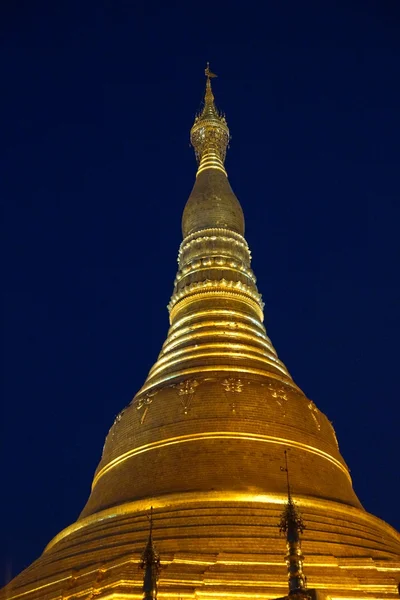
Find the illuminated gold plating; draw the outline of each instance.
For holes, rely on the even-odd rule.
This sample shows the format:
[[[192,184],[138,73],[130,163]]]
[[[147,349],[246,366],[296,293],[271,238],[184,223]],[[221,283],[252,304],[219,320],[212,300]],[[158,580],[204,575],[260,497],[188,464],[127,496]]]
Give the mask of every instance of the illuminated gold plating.
[[[254,435],[226,431],[218,432],[211,432],[187,435],[164,440],[136,448],[119,456],[109,463],[95,475],[92,485],[92,490],[102,476],[115,467],[135,456],[142,453],[160,449],[170,445],[187,443],[207,439],[226,439],[230,440],[237,439],[244,439],[250,441],[254,441],[277,444],[295,448],[318,455],[329,461],[342,471],[351,483],[351,478],[349,473],[345,466],[339,461],[329,454],[317,448],[310,445],[300,443],[293,440],[269,436],[253,434]]]
[[[201,113],[196,116],[194,125],[191,130],[191,142],[195,150],[196,157],[199,164],[197,175],[207,169],[215,169],[220,171],[226,176],[224,165],[225,158],[230,136],[225,117],[219,112],[215,105],[211,84],[211,78],[215,76],[207,66],[205,73],[207,78],[204,102],[204,107]]]
[[[199,374],[210,371],[223,373],[232,369],[233,362],[237,371],[256,372],[266,376],[275,375],[289,385],[294,385],[284,364],[279,360],[263,325],[263,305],[250,264],[251,255],[245,238],[236,232],[222,228],[209,228],[187,236],[182,242],[178,256],[179,270],[175,280],[175,286],[169,306],[171,327],[158,360],[151,370],[142,391],[147,392],[167,381],[188,373]],[[228,301],[230,309],[225,308]]]
[[[150,497],[110,508],[80,520],[63,530],[53,538],[45,548],[45,553],[68,536],[100,521],[107,521],[114,517],[146,513],[153,505],[153,509],[172,509],[176,511],[180,505],[192,507],[200,502],[205,506],[216,503],[220,504],[241,503],[278,505],[277,515],[280,516],[281,508],[287,501],[287,494],[264,494],[240,493],[227,490],[223,492],[212,491],[199,493],[170,494],[159,497]],[[394,535],[400,544],[400,534],[387,524],[373,515],[350,506],[321,499],[309,497],[298,496],[298,500],[303,508],[318,511],[325,511],[336,520],[347,520],[351,523],[359,519],[367,526],[378,526],[381,531],[387,535]],[[370,561],[366,566],[360,559],[356,559],[364,569],[375,568]],[[354,566],[344,564],[341,568],[354,568]],[[330,565],[324,562],[320,566],[325,567]],[[263,560],[260,564],[267,564],[268,561]],[[243,564],[243,559],[239,561],[232,561]],[[284,579],[282,587],[287,585]],[[382,566],[380,570],[387,571]],[[282,564],[281,557],[278,564]],[[254,565],[254,560],[249,562]]]
[[[213,74],[207,65],[204,105],[190,132],[198,164],[197,175],[182,216],[183,240],[179,249],[177,273],[169,306],[170,328],[158,358],[143,385],[130,404],[117,415],[105,443],[88,501],[78,521],[61,532],[48,545],[43,555],[0,593],[0,600],[73,600],[142,598],[142,578],[137,567],[148,534],[144,515],[154,506],[155,542],[161,558],[158,598],[267,600],[287,595],[284,559],[285,542],[279,538],[277,525],[287,492],[280,473],[282,450],[291,447],[292,485],[308,527],[301,541],[307,561],[308,584],[322,593],[321,599],[395,600],[400,579],[400,535],[384,522],[364,511],[353,490],[349,472],[339,450],[332,424],[301,391],[278,356],[264,326],[263,304],[251,266],[251,254],[244,235],[245,227],[242,209],[228,181],[224,162],[230,136],[225,118],[216,107],[211,82]],[[336,389],[341,391],[339,361],[334,372]]]

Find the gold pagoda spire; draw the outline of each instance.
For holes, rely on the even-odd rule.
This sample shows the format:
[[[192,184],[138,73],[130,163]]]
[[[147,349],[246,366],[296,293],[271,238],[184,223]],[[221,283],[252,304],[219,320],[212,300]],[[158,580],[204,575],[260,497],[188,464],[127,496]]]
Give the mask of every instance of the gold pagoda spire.
[[[286,472],[287,486],[287,502],[281,516],[280,527],[280,532],[286,534],[286,541],[287,551],[286,560],[288,575],[289,597],[301,598],[306,589],[306,578],[303,572],[303,562],[304,558],[302,552],[300,538],[300,534],[304,532],[305,526],[303,520],[294,502],[291,494],[287,454],[287,450],[284,451],[285,459],[285,467],[281,467],[282,471]]]
[[[211,84],[211,79],[217,77],[210,69],[208,62],[205,70],[206,80],[206,86],[203,110],[195,117],[195,121],[190,134],[191,142],[195,150],[196,157],[199,165],[197,173],[197,176],[206,169],[215,169],[220,171],[226,176],[227,174],[224,165],[227,147],[229,142],[230,136],[229,130],[224,115],[218,111],[214,101],[214,97]]]
[[[266,600],[288,593],[282,574],[282,557],[276,543],[276,525],[284,505],[280,528],[286,535],[289,600],[324,597],[322,591],[332,598],[397,600],[400,574],[400,536],[388,525],[365,512],[355,494],[330,421],[296,385],[274,349],[263,323],[263,306],[251,265],[251,253],[245,238],[243,210],[227,179],[224,162],[229,133],[225,120],[216,108],[211,83],[213,76],[208,65],[204,106],[190,133],[200,167],[182,217],[183,238],[178,255],[179,265],[169,306],[170,326],[164,345],[142,388],[115,420],[107,436],[88,501],[77,522],[60,532],[47,546],[42,557],[11,582],[0,596],[0,600],[52,600],[101,597],[156,599],[160,560],[153,541],[153,516],[151,510],[149,538],[141,560],[144,581],[131,566],[138,561],[143,545],[143,519],[151,505],[157,510],[157,546],[165,558],[164,598],[245,600],[251,596]],[[318,590],[306,589],[300,540],[303,524],[292,498],[291,483],[310,526],[307,537],[310,556],[310,575]],[[292,450],[290,482],[286,463],[287,489],[278,468],[284,447]],[[289,276],[285,291],[295,303],[298,291]],[[340,364],[334,371],[340,394]],[[266,270],[274,256],[265,256]],[[157,274],[157,264],[151,264],[151,273]],[[135,558],[126,555],[137,551]]]
[[[140,565],[144,572],[143,583],[143,600],[157,600],[157,582],[160,569],[160,557],[155,547],[152,536],[153,528],[153,507],[151,507],[149,517],[148,515],[149,523],[149,534],[147,543],[143,553]]]
[[[82,518],[120,502],[156,493],[212,489],[265,490],[259,479],[259,469],[249,469],[245,447],[250,452],[261,452],[264,443],[272,449],[260,458],[260,463],[279,459],[282,446],[296,449],[296,460],[303,463],[294,474],[296,489],[301,496],[324,488],[324,497],[360,506],[354,494],[348,469],[339,452],[332,426],[294,382],[283,362],[279,359],[263,324],[263,304],[251,265],[251,253],[244,235],[244,223],[242,210],[225,174],[219,169],[209,167],[198,173],[182,216],[183,239],[178,254],[178,269],[169,306],[170,327],[161,351],[148,376],[129,408],[118,417],[108,436],[101,461],[94,477],[92,493]],[[225,126],[221,121],[212,96],[210,71],[208,67],[205,106],[196,123],[199,143],[197,149],[201,164],[204,148],[214,148],[213,143]],[[231,478],[224,462],[208,456],[214,445],[226,443],[238,474]],[[165,475],[148,478],[144,474],[142,461],[160,451],[160,465],[174,457],[162,470]],[[282,483],[271,477],[266,489],[282,494]],[[321,485],[311,476],[316,468],[329,474]],[[186,461],[198,444],[199,448],[194,471]],[[110,486],[109,482],[117,478],[127,480],[126,485]],[[131,468],[140,475],[131,479]]]
[[[210,79],[216,77],[208,65],[205,72],[207,78],[204,105],[191,130],[191,137],[200,166],[195,183],[184,210],[182,221],[183,238],[178,257],[179,268],[169,306],[171,327],[166,342],[139,395],[139,403],[147,402],[148,396],[167,382],[177,384],[184,378],[219,374],[227,377],[232,371],[232,360],[237,372],[274,378],[293,388],[297,389],[283,363],[279,360],[263,326],[263,304],[251,266],[251,254],[244,236],[244,219],[240,203],[231,188],[223,166],[229,134],[225,119],[215,105]]]

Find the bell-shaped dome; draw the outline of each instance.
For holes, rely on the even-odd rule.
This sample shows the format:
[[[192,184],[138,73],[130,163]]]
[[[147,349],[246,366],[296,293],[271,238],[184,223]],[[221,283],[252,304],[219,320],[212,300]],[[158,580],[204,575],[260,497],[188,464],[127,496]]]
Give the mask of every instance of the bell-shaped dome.
[[[244,233],[244,216],[240,203],[232,190],[228,180],[225,174],[219,170],[210,168],[203,171],[197,176],[195,183],[184,210],[182,220],[182,228],[183,236],[185,237],[197,231],[215,227],[227,229],[243,235]]]

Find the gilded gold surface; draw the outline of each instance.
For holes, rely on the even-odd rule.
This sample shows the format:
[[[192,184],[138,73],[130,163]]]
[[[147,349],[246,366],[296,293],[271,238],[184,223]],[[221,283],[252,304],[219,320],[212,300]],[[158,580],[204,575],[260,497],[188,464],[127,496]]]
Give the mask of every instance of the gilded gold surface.
[[[383,521],[365,512],[353,490],[348,469],[341,455],[331,423],[294,383],[284,364],[280,361],[263,325],[263,305],[251,267],[251,256],[244,234],[244,220],[241,207],[227,180],[224,162],[229,133],[225,119],[216,108],[208,71],[204,109],[197,118],[190,134],[199,165],[196,181],[182,216],[183,239],[179,252],[179,265],[170,304],[170,329],[159,356],[140,391],[117,417],[109,432],[88,501],[78,521],[57,535],[37,561],[13,580],[1,594],[0,599],[52,600],[142,598],[142,579],[138,564],[148,535],[146,512],[154,506],[154,539],[163,564],[158,585],[160,598],[214,599],[277,598],[287,595],[285,544],[277,526],[287,495],[280,467],[283,448],[290,450],[291,484],[307,527],[301,540],[309,586],[328,598],[352,599],[369,598],[395,600],[400,579],[400,535]]]
[[[182,221],[182,230],[184,238],[195,232],[212,228],[222,228],[244,235],[244,219],[242,210],[239,202],[232,190],[228,181],[224,163],[226,152],[230,137],[229,131],[225,118],[216,108],[212,91],[210,77],[207,76],[206,90],[203,110],[196,118],[190,134],[191,140],[199,165],[195,183],[184,210]]]

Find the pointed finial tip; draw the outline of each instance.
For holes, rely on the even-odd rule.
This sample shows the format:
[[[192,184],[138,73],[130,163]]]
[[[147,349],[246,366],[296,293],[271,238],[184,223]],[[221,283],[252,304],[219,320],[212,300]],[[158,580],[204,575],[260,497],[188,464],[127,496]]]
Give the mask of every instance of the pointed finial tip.
[[[216,169],[221,171],[226,177],[226,172],[224,166],[226,151],[229,141],[229,131],[225,117],[217,108],[214,101],[214,96],[212,88],[211,79],[218,76],[210,70],[209,61],[205,69],[206,81],[203,106],[200,112],[196,114],[194,123],[191,130],[190,137],[193,148],[194,146],[197,161],[199,165],[199,169],[197,175],[205,169]]]
[[[208,61],[205,70],[205,75],[208,79],[217,77],[217,75],[210,70],[210,66]]]

